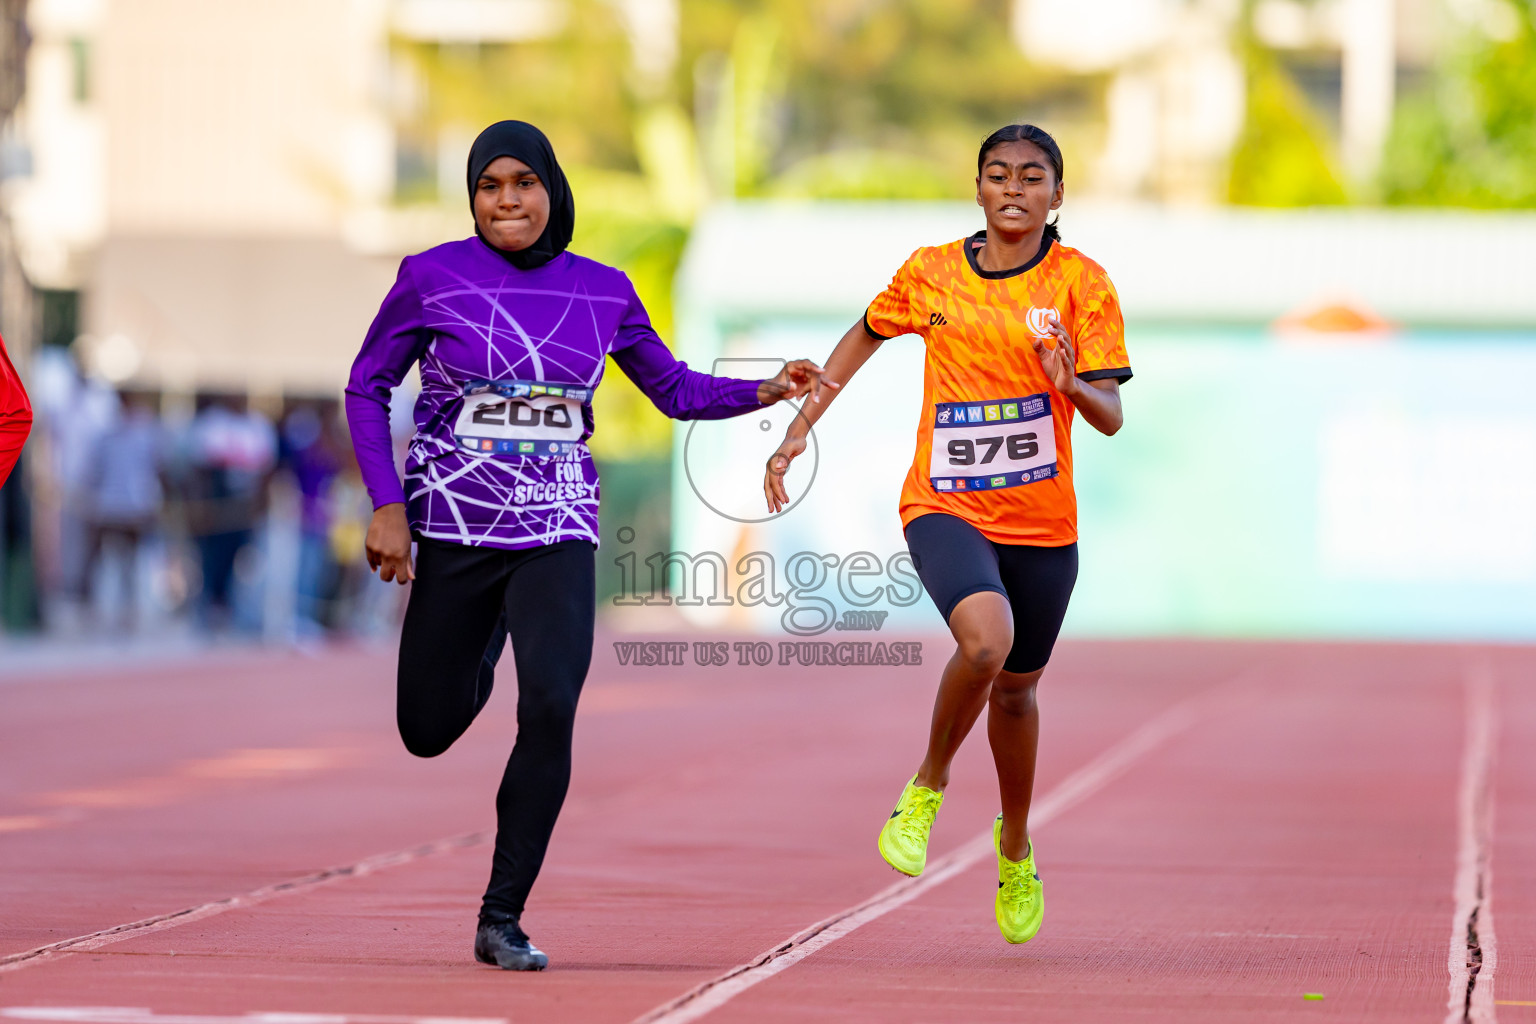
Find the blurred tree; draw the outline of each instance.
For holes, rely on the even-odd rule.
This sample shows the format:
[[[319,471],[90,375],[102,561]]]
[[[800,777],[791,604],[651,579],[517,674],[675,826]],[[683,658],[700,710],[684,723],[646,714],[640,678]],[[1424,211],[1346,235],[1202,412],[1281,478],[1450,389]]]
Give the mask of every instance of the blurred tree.
[[[1499,208],[1536,207],[1536,10],[1528,3],[1502,3],[1502,40],[1478,30],[1459,40],[1425,88],[1401,101],[1386,150],[1381,177],[1384,196],[1389,203]]]
[[[465,134],[500,117],[515,116],[538,123],[557,141],[565,163],[647,176],[653,188],[695,177],[701,153],[716,195],[802,194],[898,197],[969,196],[974,148],[991,129],[1016,120],[1038,120],[1068,139],[1085,131],[1080,122],[1094,110],[1103,84],[1097,77],[1046,75],[1027,64],[1010,37],[1008,0],[681,0],[680,60],[660,98],[637,86],[622,24],[612,5],[601,0],[572,0],[564,29],[549,38],[505,45],[455,45],[397,41],[395,51],[421,85],[421,97],[396,118],[403,143],[425,168],[448,133]],[[672,219],[687,219],[702,196],[698,182],[672,191],[663,205]],[[400,196],[407,201],[431,198],[420,181]],[[665,161],[646,158],[657,144],[671,152]],[[841,153],[862,167],[838,166]]]
[[[877,149],[853,149],[849,148],[805,158],[795,163],[761,190],[766,194],[777,197],[836,200],[922,199],[937,200],[969,196],[972,192],[962,191],[972,184],[966,175],[971,169],[974,150],[960,157],[946,171],[934,161],[906,153]]]
[[[1231,157],[1227,198],[1233,203],[1256,206],[1291,207],[1340,204],[1346,201],[1345,191],[1335,171],[1323,125],[1303,93],[1272,52],[1250,41],[1245,47],[1248,84],[1244,125]]]
[[[420,83],[410,103],[397,104],[396,129],[404,143],[434,154],[445,134],[474,134],[486,124],[513,116],[537,124],[556,142],[563,163],[638,171],[632,128],[636,106],[624,73],[629,61],[629,42],[611,6],[599,0],[569,0],[564,30],[547,38],[514,44],[441,43],[395,40],[393,47],[395,58],[412,79]]]
[[[682,0],[684,68],[679,74],[679,91],[691,98],[698,122],[715,144],[707,148],[717,190],[738,195],[765,194],[847,198],[962,198],[972,194],[974,149],[988,132],[1012,121],[1033,120],[1049,126],[1068,149],[1103,87],[1099,78],[1047,75],[1024,60],[1008,31],[1011,3],[1001,0]],[[732,160],[723,159],[719,140],[733,138]]]

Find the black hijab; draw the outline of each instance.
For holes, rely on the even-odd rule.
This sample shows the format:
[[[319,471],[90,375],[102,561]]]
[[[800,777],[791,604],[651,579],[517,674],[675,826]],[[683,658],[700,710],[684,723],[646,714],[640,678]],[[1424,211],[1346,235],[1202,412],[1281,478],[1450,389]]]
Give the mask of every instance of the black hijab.
[[[520,269],[533,269],[551,261],[566,249],[571,240],[574,224],[574,202],[568,182],[545,135],[535,126],[522,121],[506,120],[487,127],[475,140],[468,159],[468,185],[472,214],[477,183],[486,168],[497,158],[507,156],[523,162],[537,175],[548,193],[550,201],[549,219],[539,238],[528,248],[516,251],[502,250],[491,244],[476,225],[476,233],[489,248]]]

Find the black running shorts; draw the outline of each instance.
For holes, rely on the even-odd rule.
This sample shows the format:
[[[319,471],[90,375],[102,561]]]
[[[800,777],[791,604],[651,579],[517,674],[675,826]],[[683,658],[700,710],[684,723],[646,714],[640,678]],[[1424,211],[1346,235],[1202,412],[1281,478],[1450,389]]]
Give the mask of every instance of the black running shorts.
[[[1028,673],[1046,666],[1064,618],[1079,566],[1077,544],[1053,547],[1002,544],[991,541],[967,522],[953,515],[932,512],[914,519],[905,529],[907,543],[922,584],[947,622],[961,599],[983,590],[999,593],[1009,601],[1013,617],[1013,644],[1003,670],[1014,673]]]

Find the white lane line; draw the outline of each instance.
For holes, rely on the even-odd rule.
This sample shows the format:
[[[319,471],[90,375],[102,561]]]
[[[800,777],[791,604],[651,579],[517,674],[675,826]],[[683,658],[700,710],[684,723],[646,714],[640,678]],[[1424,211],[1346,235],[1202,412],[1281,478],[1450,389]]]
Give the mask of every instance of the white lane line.
[[[911,901],[994,854],[991,828],[929,865],[921,877],[901,880],[866,900],[818,922],[755,957],[636,1018],[633,1024],[686,1024],[707,1015],[741,993],[783,971],[835,941]],[[1101,754],[1032,805],[1030,827],[1037,829],[1110,783],[1137,761],[1221,706],[1226,706],[1250,678],[1246,675],[1177,704]]]
[[[1492,910],[1491,842],[1493,831],[1493,766],[1496,747],[1495,722],[1495,686],[1490,667],[1481,664],[1469,671],[1465,679],[1466,729],[1458,801],[1458,857],[1453,890],[1454,908],[1448,960],[1449,985],[1446,1024],[1492,1024],[1496,1019],[1494,980],[1497,956]]]
[[[379,870],[490,841],[491,832],[477,832],[449,838],[403,850],[376,855],[352,864],[328,869],[181,910],[128,923],[21,952],[0,957],[0,973],[17,970],[56,958],[59,954],[88,951],[153,932],[174,928],[232,910],[253,906],[277,898],[297,894],[323,884],[364,876]]]
[[[242,1015],[158,1014],[146,1008],[112,1007],[12,1007],[0,1009],[0,1017],[57,1024],[222,1024],[508,1024],[507,1018],[480,1018],[433,1016],[355,1015],[281,1012],[253,1012]]]

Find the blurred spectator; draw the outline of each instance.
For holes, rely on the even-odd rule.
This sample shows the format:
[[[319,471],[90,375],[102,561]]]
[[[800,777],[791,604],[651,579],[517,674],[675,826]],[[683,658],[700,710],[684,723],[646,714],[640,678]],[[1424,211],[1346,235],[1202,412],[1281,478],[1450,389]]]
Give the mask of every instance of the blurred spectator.
[[[163,502],[161,475],[163,452],[162,428],[152,395],[132,391],[123,393],[121,410],[95,440],[83,482],[86,545],[81,577],[87,605],[100,603],[90,600],[99,563],[111,548],[121,568],[120,605],[125,628],[131,627],[140,595],[137,571],[142,541],[157,528]]]
[[[185,477],[187,528],[198,550],[202,581],[198,610],[203,625],[217,629],[233,624],[235,570],[243,552],[251,545],[264,510],[266,486],[277,457],[276,434],[268,418],[249,408],[243,395],[199,396],[199,409],[188,429],[185,445],[187,472]]]
[[[53,625],[73,630],[78,609],[72,602],[83,602],[89,589],[86,561],[89,544],[93,465],[99,440],[107,434],[118,413],[119,395],[101,381],[81,376],[74,351],[46,346],[34,355],[34,389],[41,428],[39,459],[32,467],[41,480],[37,495],[43,508],[40,546],[47,545],[38,567],[52,597],[66,599],[49,602],[49,617]]]
[[[336,560],[332,556],[329,538],[333,521],[330,488],[349,454],[338,446],[336,436],[336,403],[308,402],[296,405],[284,419],[281,436],[283,462],[291,471],[300,496],[300,524],[297,578],[297,626],[301,635],[315,636],[337,625],[333,610],[338,581]]]

